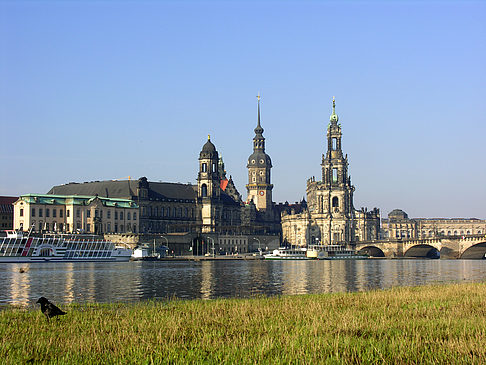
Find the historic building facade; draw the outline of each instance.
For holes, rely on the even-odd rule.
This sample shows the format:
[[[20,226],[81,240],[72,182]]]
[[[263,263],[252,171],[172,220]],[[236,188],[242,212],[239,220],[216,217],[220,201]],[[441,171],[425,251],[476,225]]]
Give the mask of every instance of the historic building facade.
[[[351,243],[362,240],[378,239],[380,230],[380,217],[378,208],[368,211],[366,209],[356,210],[353,205],[353,195],[355,188],[351,183],[351,179],[348,173],[348,158],[343,155],[341,142],[342,136],[341,126],[338,122],[339,118],[335,111],[335,101],[333,98],[333,108],[327,132],[327,153],[322,156],[321,168],[322,172],[322,180],[318,181],[313,177],[308,179],[306,192],[307,198],[307,207],[300,213],[282,212],[282,229],[284,241],[294,245],[305,246],[318,243],[325,244]]]
[[[34,194],[24,194],[14,204],[14,229],[27,231],[31,229],[37,232],[84,233],[96,234],[115,233],[137,233],[139,225],[139,206],[131,200],[93,196]]]
[[[272,199],[271,160],[265,151],[265,141],[260,119],[260,101],[258,98],[257,121],[253,143],[253,151],[248,160],[248,169],[247,200],[243,200],[230,175],[228,179],[222,158],[209,136],[199,154],[196,184],[186,184],[155,182],[149,181],[144,176],[137,180],[105,181],[66,184],[53,187],[47,194],[60,195],[81,195],[132,200],[139,206],[139,221],[138,232],[144,234],[170,234],[175,235],[188,234],[187,240],[195,239],[206,240],[216,239],[215,243],[224,242],[224,250],[228,252],[241,252],[256,243],[251,237],[244,240],[240,237],[270,235],[280,238],[281,231],[280,220],[280,213]],[[228,247],[228,242],[239,242],[232,248]],[[230,236],[239,236],[239,240],[226,238]],[[218,240],[218,235],[224,236],[223,241]]]
[[[382,219],[381,236],[384,239],[421,239],[437,237],[452,236],[482,235],[486,233],[486,220],[482,220],[474,218],[467,219],[459,218],[409,218],[407,213],[399,209],[396,209],[388,214],[388,219]]]
[[[14,229],[14,214],[13,203],[18,200],[18,197],[4,196],[0,196],[0,232],[6,230],[10,230]]]

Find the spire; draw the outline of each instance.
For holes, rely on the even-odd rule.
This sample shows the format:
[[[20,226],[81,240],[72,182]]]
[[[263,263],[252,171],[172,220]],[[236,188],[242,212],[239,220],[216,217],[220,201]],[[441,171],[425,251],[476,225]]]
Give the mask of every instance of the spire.
[[[331,113],[330,119],[331,123],[337,123],[339,119],[336,113],[335,112],[335,98],[333,95],[333,100],[332,115]]]
[[[254,131],[256,133],[254,134],[260,135],[262,134],[264,130],[261,126],[260,121],[260,96],[259,92],[257,96],[258,104],[258,111],[257,126]]]

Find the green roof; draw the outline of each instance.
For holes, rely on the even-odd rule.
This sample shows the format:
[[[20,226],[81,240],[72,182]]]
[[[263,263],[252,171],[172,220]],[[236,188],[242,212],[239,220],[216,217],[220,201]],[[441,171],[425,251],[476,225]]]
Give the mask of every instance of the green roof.
[[[37,194],[25,194],[20,196],[20,200],[30,203],[52,205],[90,205],[95,199],[99,199],[103,205],[109,207],[132,208],[137,208],[139,207],[133,200],[116,198],[108,198],[96,196],[65,195]]]

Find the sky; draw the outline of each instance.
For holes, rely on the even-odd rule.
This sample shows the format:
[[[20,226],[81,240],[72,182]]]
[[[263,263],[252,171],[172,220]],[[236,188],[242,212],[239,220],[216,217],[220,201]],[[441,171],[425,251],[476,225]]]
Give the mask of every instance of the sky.
[[[0,1],[0,195],[16,196],[29,193],[46,193],[52,186],[73,182],[147,177],[151,181],[196,183],[199,153],[209,134],[244,200],[246,196],[247,160],[252,151],[252,141],[257,120],[257,93],[261,94],[261,118],[267,152],[272,160],[273,200],[295,202],[305,197],[307,178],[314,176],[321,181],[321,159],[327,148],[326,131],[332,109],[332,96],[336,97],[336,109],[342,128],[342,150],[348,157],[355,207],[379,208],[383,218],[393,209],[403,209],[411,217],[473,217],[486,219],[486,1],[474,1],[78,1]]]

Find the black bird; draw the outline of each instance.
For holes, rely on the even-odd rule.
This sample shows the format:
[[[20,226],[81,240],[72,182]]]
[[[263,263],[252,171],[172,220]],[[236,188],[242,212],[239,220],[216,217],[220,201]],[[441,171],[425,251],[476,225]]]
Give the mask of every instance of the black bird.
[[[60,315],[65,315],[66,313],[53,304],[47,299],[44,297],[42,297],[38,299],[36,303],[40,303],[41,305],[41,309],[42,313],[47,317],[48,322],[50,318]]]

